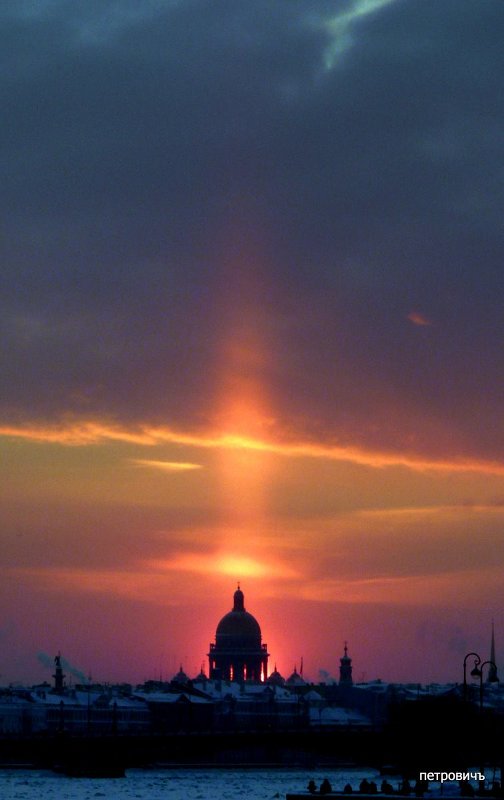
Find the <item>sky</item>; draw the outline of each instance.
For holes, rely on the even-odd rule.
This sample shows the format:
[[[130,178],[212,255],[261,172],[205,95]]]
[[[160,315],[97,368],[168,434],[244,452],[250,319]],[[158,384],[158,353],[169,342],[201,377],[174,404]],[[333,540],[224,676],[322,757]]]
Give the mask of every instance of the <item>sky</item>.
[[[4,0],[0,8],[1,69],[0,408],[0,683],[51,680],[53,656],[61,652],[70,673],[107,681],[171,678],[181,664],[190,677],[198,674],[239,581],[247,610],[257,617],[274,666],[286,677],[302,663],[307,680],[336,679],[346,640],[355,681],[461,682],[464,656],[472,650],[489,659],[492,619],[504,679],[504,216],[504,93],[504,4],[499,0],[46,0]]]

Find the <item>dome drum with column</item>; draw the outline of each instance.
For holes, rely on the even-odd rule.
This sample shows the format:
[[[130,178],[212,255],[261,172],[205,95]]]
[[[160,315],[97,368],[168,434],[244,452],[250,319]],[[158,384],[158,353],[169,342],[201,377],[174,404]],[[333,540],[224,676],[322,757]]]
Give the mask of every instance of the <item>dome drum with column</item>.
[[[267,645],[262,643],[260,626],[255,618],[245,610],[243,593],[239,586],[234,595],[234,602],[233,609],[220,620],[216,630],[215,644],[210,644],[209,661],[210,678],[239,681],[262,681],[266,679],[268,658]]]

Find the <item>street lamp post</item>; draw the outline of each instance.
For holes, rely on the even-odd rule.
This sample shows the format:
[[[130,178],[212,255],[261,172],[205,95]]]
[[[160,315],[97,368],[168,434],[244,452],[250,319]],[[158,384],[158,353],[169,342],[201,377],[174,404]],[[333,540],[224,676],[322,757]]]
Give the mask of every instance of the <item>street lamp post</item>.
[[[482,692],[482,674],[479,666],[481,663],[481,657],[477,653],[473,652],[469,652],[464,658],[463,667],[463,697],[464,701],[467,700],[467,687],[466,666],[468,658],[474,657],[474,666],[470,674],[473,677],[480,677],[481,684],[480,689],[480,697]]]
[[[483,723],[483,668],[488,665],[493,668],[494,672],[490,674],[489,678],[490,682],[494,682],[494,678],[490,677],[492,674],[496,674],[497,667],[492,660],[481,661],[481,657],[476,652],[469,652],[464,659],[464,682],[463,691],[464,701],[467,701],[467,688],[466,667],[467,659],[474,656],[474,665],[470,673],[471,677],[479,678],[479,728]],[[483,774],[483,749],[480,752],[481,768],[480,770]],[[482,746],[480,737],[480,749]]]

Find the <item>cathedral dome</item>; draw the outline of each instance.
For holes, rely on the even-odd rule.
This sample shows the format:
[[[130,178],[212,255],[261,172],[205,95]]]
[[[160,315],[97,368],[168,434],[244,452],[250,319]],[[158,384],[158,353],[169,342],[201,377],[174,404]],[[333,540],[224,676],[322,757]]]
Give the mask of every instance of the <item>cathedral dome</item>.
[[[182,666],[181,664],[178,672],[172,679],[172,681],[178,683],[182,684],[186,684],[187,683],[189,679],[187,675],[183,670]]]
[[[271,685],[278,686],[284,686],[286,681],[281,674],[277,669],[276,664],[274,670],[270,675],[269,675],[266,682]]]
[[[233,609],[222,618],[218,624],[216,631],[216,645],[221,648],[246,649],[260,647],[261,643],[261,630],[257,621],[254,616],[246,611],[244,605],[244,596],[242,591],[238,588],[234,594],[234,604]]]
[[[210,673],[210,679],[236,681],[263,682],[267,676],[268,653],[266,644],[261,643],[261,628],[254,616],[245,610],[243,593],[239,586],[234,594],[234,604],[232,610],[223,617],[217,625],[215,643],[210,643],[209,661]]]

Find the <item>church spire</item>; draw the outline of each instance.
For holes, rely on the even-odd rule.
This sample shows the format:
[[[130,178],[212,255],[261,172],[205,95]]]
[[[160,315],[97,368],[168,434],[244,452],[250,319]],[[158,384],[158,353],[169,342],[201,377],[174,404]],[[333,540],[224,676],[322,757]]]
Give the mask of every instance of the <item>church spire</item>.
[[[340,659],[340,680],[339,682],[340,686],[350,686],[353,684],[352,671],[352,659],[348,655],[348,649],[347,640],[344,643],[344,655]]]
[[[491,649],[490,652],[490,663],[488,675],[487,679],[487,683],[495,683],[499,682],[497,671],[495,651],[494,624],[493,619],[492,622]]]

